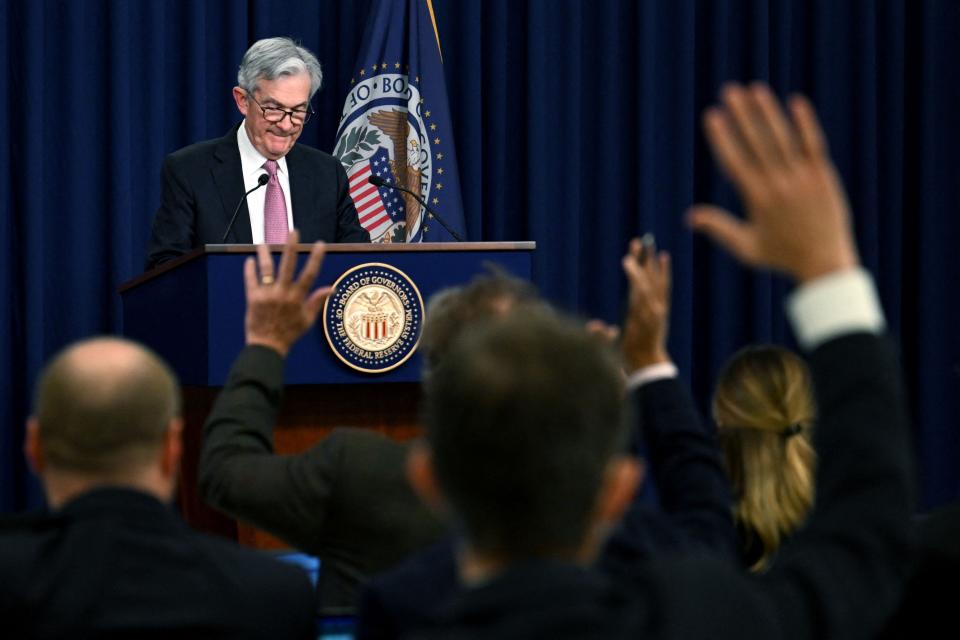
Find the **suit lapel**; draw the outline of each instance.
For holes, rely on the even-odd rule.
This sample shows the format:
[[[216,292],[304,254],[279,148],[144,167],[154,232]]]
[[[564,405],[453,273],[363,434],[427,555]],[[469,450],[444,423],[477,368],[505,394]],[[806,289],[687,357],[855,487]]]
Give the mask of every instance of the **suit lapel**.
[[[317,220],[316,216],[310,214],[311,205],[315,200],[312,195],[313,185],[308,175],[308,168],[305,164],[303,156],[300,152],[299,145],[295,145],[286,156],[290,184],[293,219],[294,228],[300,231],[301,239],[319,238],[319,231],[311,227]]]
[[[235,208],[245,193],[239,149],[237,143],[237,130],[242,124],[236,126],[219,142],[214,151],[214,156],[217,161],[212,170],[213,178],[219,194],[224,213],[223,226],[225,231]],[[252,244],[252,236],[250,219],[246,201],[241,204],[235,223],[227,239],[227,243]]]

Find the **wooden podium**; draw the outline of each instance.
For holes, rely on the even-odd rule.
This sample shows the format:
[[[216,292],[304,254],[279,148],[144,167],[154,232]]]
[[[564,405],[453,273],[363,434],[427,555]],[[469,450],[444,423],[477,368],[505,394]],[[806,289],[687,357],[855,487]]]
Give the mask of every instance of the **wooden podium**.
[[[232,364],[244,344],[244,314],[243,261],[255,252],[253,245],[207,245],[120,285],[124,335],[149,346],[169,362],[183,385],[185,429],[179,503],[183,516],[194,528],[217,533],[256,547],[280,547],[285,545],[252,527],[238,523],[206,506],[197,494],[198,464],[203,424]],[[286,362],[284,405],[275,430],[275,450],[279,453],[296,453],[309,447],[339,425],[374,429],[401,441],[420,434],[418,421],[420,358],[416,352],[398,367],[383,373],[367,373],[347,366],[333,353],[324,333],[320,322],[292,348]],[[331,284],[352,268],[371,263],[387,264],[403,272],[416,286],[425,303],[436,290],[465,283],[492,264],[520,278],[530,279],[533,242],[504,243],[329,244],[317,284]],[[300,265],[311,245],[299,245]]]

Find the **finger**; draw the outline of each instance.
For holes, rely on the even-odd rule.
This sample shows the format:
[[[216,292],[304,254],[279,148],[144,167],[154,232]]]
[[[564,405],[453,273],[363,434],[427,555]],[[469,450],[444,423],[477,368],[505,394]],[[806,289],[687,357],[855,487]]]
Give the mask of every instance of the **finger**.
[[[758,108],[759,115],[763,118],[766,129],[770,132],[772,145],[780,161],[785,162],[794,156],[797,150],[797,143],[795,134],[778,100],[766,85],[761,83],[755,83],[751,88],[754,101]]]
[[[660,280],[661,263],[660,258],[663,252],[659,252],[655,250],[649,253],[646,263],[643,266],[649,277],[654,284]]]
[[[617,327],[612,327],[602,320],[595,318],[587,321],[583,326],[584,330],[591,335],[608,340],[612,336],[616,335],[617,331]]]
[[[751,162],[731,124],[729,117],[721,109],[711,108],[705,111],[703,118],[704,131],[715,158],[723,171],[742,190],[748,182],[750,175],[750,166]]]
[[[643,277],[642,268],[637,260],[633,251],[632,250],[622,258],[622,266],[629,282],[632,284],[635,279]]]
[[[606,334],[611,329],[611,325],[608,325],[605,321],[595,318],[587,321],[584,325],[585,330],[589,333],[595,333]]]
[[[658,298],[663,299],[667,294],[667,289],[669,286],[669,256],[664,250],[650,257],[645,268],[650,285],[652,295]]]
[[[658,257],[659,269],[659,288],[663,297],[665,302],[669,303],[672,285],[672,266],[670,254],[664,251],[660,253]]]
[[[764,119],[757,104],[751,92],[738,85],[734,85],[724,90],[723,95],[723,100],[731,117],[731,121],[743,144],[745,152],[754,164],[762,169],[780,161],[779,154],[771,143],[772,137],[766,130]]]
[[[588,334],[597,338],[607,344],[613,345],[619,337],[620,331],[618,327],[607,324],[601,320],[597,319],[589,320],[585,325],[585,330]]]
[[[743,262],[753,262],[755,252],[753,235],[750,226],[720,208],[708,205],[697,205],[688,212],[687,219],[690,226],[696,231],[703,233]]]
[[[244,277],[245,293],[248,301],[252,292],[256,290],[259,285],[256,270],[256,260],[252,257],[247,257],[244,262]]]
[[[273,280],[274,274],[274,266],[272,256],[267,246],[263,244],[256,245],[257,261],[259,267],[260,277],[260,281],[267,280],[268,282]]]
[[[789,107],[798,130],[802,149],[806,155],[813,158],[822,157],[828,155],[828,148],[824,134],[818,118],[812,104],[804,96],[796,95],[790,98]]]
[[[639,238],[635,237],[628,242],[627,252],[622,259],[624,263],[629,259],[638,262],[642,251],[642,244]]]
[[[649,296],[651,292],[651,288],[649,278],[641,265],[630,255],[623,257],[622,264],[627,277],[631,290],[631,300],[636,293],[645,298]]]
[[[332,293],[334,287],[329,286],[316,289],[309,297],[304,304],[304,308],[311,325],[314,323],[322,307],[324,302]]]
[[[301,272],[297,281],[297,286],[305,292],[309,290],[315,282],[319,274],[325,252],[325,246],[323,242],[316,242],[312,247],[307,261]]]
[[[292,283],[297,259],[296,246],[299,240],[299,233],[296,229],[289,231],[287,241],[283,247],[277,280],[280,284],[287,284]]]

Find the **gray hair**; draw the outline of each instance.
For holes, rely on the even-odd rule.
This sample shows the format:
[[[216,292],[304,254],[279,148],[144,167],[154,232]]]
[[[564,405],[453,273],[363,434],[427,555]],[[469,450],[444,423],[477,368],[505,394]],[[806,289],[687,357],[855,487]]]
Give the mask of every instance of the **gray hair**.
[[[308,73],[311,80],[310,98],[319,90],[322,80],[322,71],[317,58],[308,50],[286,36],[258,40],[244,54],[238,73],[238,85],[251,96],[256,89],[257,80],[264,79],[270,81],[282,76],[291,76]]]

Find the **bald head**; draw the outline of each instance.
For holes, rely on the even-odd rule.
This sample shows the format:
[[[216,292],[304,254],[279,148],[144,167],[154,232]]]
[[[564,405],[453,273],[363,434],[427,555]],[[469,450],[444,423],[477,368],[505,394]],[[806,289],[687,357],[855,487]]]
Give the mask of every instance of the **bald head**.
[[[46,465],[53,469],[90,475],[112,475],[134,472],[153,458],[160,447],[172,419],[180,415],[180,400],[178,384],[173,373],[154,353],[133,342],[116,338],[96,338],[77,343],[60,352],[45,368],[37,382],[34,412]]]

